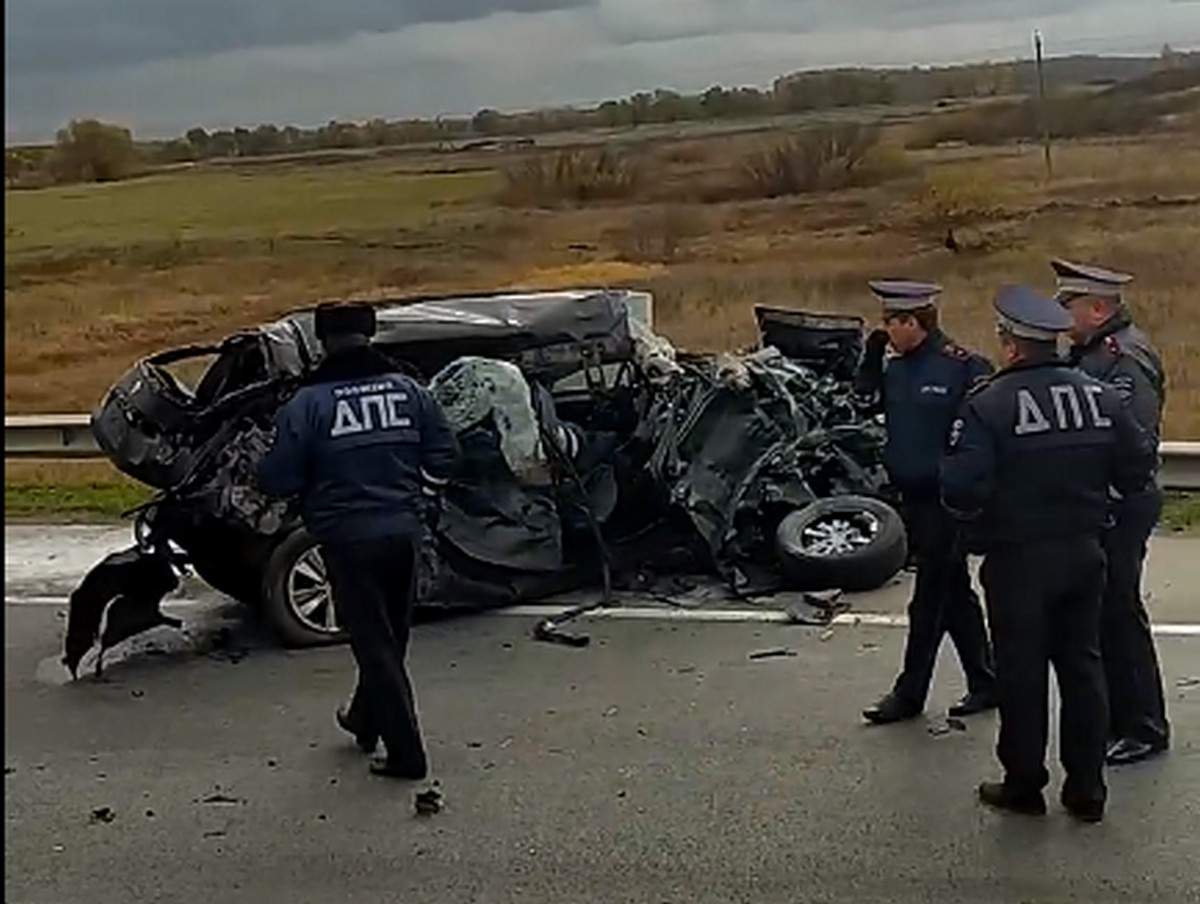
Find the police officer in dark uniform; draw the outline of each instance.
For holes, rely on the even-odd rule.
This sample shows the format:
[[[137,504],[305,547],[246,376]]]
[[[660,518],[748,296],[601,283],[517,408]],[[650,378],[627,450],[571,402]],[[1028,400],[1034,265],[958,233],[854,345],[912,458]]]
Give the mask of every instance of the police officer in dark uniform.
[[[978,795],[988,806],[1036,816],[1047,812],[1042,791],[1050,779],[1045,766],[1048,714],[1048,664],[1053,664],[1061,693],[1060,752],[1066,775],[1061,802],[1075,818],[1092,823],[1101,820],[1107,797],[1103,774],[1108,726],[1108,706],[1099,644],[1105,558],[1100,539],[1113,486],[1125,495],[1142,491],[1152,479],[1156,450],[1153,439],[1138,426],[1115,390],[1076,369],[1057,355],[1056,337],[1070,328],[1070,318],[1054,301],[1019,286],[1005,286],[995,296],[1005,367],[969,394],[951,433],[950,449],[942,465],[943,499],[950,512],[968,521],[972,546],[985,554],[981,574],[996,653],[1000,709],[998,756],[1005,770],[1004,781],[981,784]]]
[[[882,303],[884,327],[870,334],[857,382],[858,391],[884,411],[887,429],[885,463],[891,478],[900,491],[916,565],[915,585],[909,608],[909,627],[903,668],[892,690],[862,715],[873,724],[887,724],[914,718],[923,711],[943,635],[949,632],[966,675],[967,693],[950,711],[953,716],[969,716],[995,707],[992,656],[979,600],[972,587],[960,531],[939,503],[938,467],[952,423],[968,387],[992,371],[991,363],[951,341],[938,326],[936,300],[941,288],[933,284],[889,280],[872,282],[871,288]],[[885,364],[884,355],[888,344],[898,353]]]
[[[401,373],[397,364],[369,346],[376,327],[374,308],[364,304],[326,304],[317,308],[314,326],[327,354],[309,380],[277,414],[275,444],[260,465],[260,485],[265,492],[280,497],[298,496],[305,525],[320,543],[330,575],[335,606],[348,635],[358,667],[358,682],[351,706],[337,713],[339,726],[355,736],[363,750],[373,752],[382,737],[387,755],[370,763],[373,774],[417,780],[427,775],[427,760],[405,663],[415,591],[418,547],[428,495],[447,483],[458,453],[457,441],[437,403],[425,388]]]
[[[1148,615],[1141,594],[1141,577],[1149,540],[1162,509],[1162,493],[1154,482],[1145,491],[1113,500],[1112,524],[1103,537],[1108,562],[1101,637],[1110,706],[1111,731],[1108,763],[1113,766],[1134,763],[1167,751],[1170,738],[1161,673]],[[1088,374],[1115,387],[1143,429],[1159,441],[1166,379],[1161,361],[1145,335],[1134,325],[1121,293],[1132,276],[1097,267],[1056,260],[1052,264],[1058,280],[1057,298],[1073,319],[1071,360]]]

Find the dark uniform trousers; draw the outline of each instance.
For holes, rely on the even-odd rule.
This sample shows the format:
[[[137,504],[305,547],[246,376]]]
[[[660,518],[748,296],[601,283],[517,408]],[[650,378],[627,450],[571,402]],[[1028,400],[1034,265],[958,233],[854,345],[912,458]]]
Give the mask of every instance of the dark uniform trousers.
[[[913,595],[908,608],[909,626],[903,669],[893,689],[896,695],[915,705],[924,705],[931,684],[942,639],[948,632],[958,654],[971,693],[990,694],[994,689],[995,671],[979,598],[972,587],[961,530],[936,497],[907,495],[903,500],[910,542],[914,551],[916,567]]]
[[[1102,649],[1111,713],[1110,735],[1112,739],[1129,738],[1153,744],[1170,742],[1161,674],[1148,614],[1141,595],[1142,570],[1149,540],[1162,508],[1162,493],[1157,489],[1127,497],[1120,505],[1114,526],[1105,532],[1103,543],[1108,560],[1107,583],[1104,595],[1101,635]]]
[[[1082,537],[998,546],[987,554],[981,570],[997,663],[1000,716],[998,756],[1006,771],[1005,784],[1018,794],[1040,792],[1050,780],[1044,762],[1048,738],[1048,665],[1054,666],[1061,696],[1060,757],[1067,776],[1062,795],[1077,802],[1105,801],[1106,795],[1103,773],[1108,731],[1108,705],[1100,647],[1101,610],[1105,579],[1105,556],[1099,538]]]
[[[346,627],[359,672],[357,685],[348,713],[350,723],[360,727],[359,734],[382,736],[390,765],[422,774],[427,766],[426,755],[419,728],[413,693],[405,662],[416,590],[416,540],[402,535],[341,544],[325,542],[322,547],[330,574],[335,604],[339,618]]]

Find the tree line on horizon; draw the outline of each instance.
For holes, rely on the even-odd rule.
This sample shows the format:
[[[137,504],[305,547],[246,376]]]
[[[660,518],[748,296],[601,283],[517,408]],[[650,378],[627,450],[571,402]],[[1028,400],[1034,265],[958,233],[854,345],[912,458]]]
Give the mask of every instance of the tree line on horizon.
[[[866,106],[923,105],[945,100],[992,98],[1033,93],[1037,84],[1037,69],[1031,59],[1006,62],[900,69],[849,68],[801,71],[779,77],[767,88],[714,86],[695,95],[660,89],[585,107],[563,107],[512,113],[483,108],[472,116],[388,120],[377,118],[362,123],[335,121],[310,129],[266,123],[255,127],[213,130],[195,127],[173,141],[137,143],[128,128],[94,120],[74,121],[58,133],[53,148],[6,148],[5,165],[6,186],[13,187],[123,179],[146,167],[221,158],[247,158],[308,152],[507,138],[586,129],[617,129],[653,124],[775,116]],[[1111,84],[1165,69],[1200,67],[1200,53],[1179,53],[1166,46],[1158,57],[1069,56],[1046,60],[1046,76],[1053,85]]]

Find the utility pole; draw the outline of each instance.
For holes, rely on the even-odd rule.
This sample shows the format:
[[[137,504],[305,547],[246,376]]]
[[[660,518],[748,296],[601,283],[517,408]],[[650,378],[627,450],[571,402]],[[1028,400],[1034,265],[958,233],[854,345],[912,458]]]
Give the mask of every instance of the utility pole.
[[[1046,173],[1048,179],[1053,176],[1050,133],[1046,103],[1046,92],[1043,57],[1043,41],[1040,31],[1035,30],[1034,37],[1038,83],[1039,102],[1038,107],[1040,128],[1042,135]]]

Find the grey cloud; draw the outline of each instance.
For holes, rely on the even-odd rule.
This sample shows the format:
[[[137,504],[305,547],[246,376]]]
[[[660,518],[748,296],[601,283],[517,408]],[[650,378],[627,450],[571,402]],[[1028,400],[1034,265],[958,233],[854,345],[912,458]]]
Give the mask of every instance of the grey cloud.
[[[908,29],[970,23],[1022,20],[1053,17],[1101,5],[1094,0],[835,0],[743,0],[739,3],[728,0],[599,0],[598,8],[613,41],[636,44],[690,38],[717,33],[735,33],[783,31],[794,34],[836,31],[858,27]]]
[[[1154,52],[1166,41],[1182,48],[1200,46],[1200,4],[1158,0],[924,0],[841,0],[825,4],[804,0],[594,0],[571,9],[414,25],[384,33],[352,35],[299,46],[249,44],[243,49],[207,56],[167,56],[137,65],[113,66],[82,75],[67,69],[10,70],[6,82],[6,132],[10,141],[43,139],[72,116],[96,116],[129,124],[140,137],[168,137],[196,124],[219,127],[268,121],[312,125],[330,120],[468,113],[485,106],[509,109],[560,103],[587,103],[658,86],[699,91],[712,84],[768,84],[778,74],[807,67],[961,62],[981,58],[1005,59],[1030,52],[1030,28],[1044,27],[1052,52]],[[837,7],[814,26],[816,10]],[[244,0],[249,6],[273,0]]]
[[[76,71],[261,47],[273,47],[335,41],[362,33],[393,32],[418,23],[468,21],[499,12],[534,13],[589,5],[593,0],[9,0],[5,4],[6,40],[6,67],[10,73]]]

